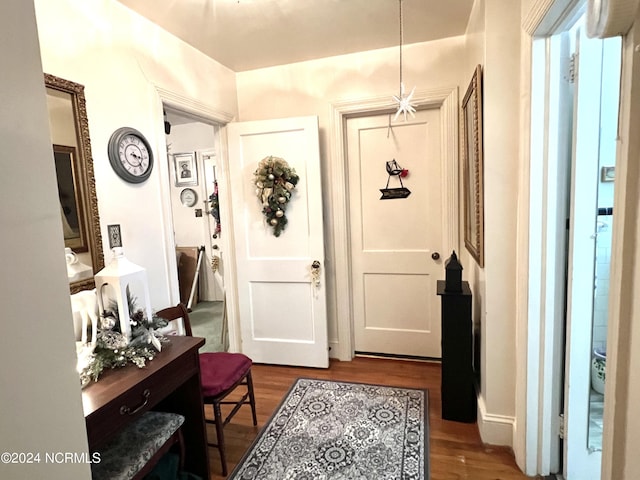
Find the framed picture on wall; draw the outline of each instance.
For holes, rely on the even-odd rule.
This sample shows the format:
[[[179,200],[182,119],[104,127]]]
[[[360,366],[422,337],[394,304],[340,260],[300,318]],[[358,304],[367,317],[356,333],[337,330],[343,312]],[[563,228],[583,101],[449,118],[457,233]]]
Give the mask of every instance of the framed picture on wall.
[[[462,103],[462,134],[463,146],[462,151],[463,173],[464,230],[464,240],[465,246],[480,267],[484,267],[484,218],[483,195],[483,166],[482,91],[482,65],[477,65]]]
[[[78,187],[79,181],[77,177],[82,170],[76,147],[53,144],[53,148],[59,195],[61,216],[65,243],[65,247],[71,248],[76,252],[87,252],[88,248],[86,227],[83,219],[85,214]]]
[[[175,175],[175,184],[177,187],[198,185],[198,177],[196,157],[195,152],[190,152],[188,153],[181,153],[173,154],[174,169]]]

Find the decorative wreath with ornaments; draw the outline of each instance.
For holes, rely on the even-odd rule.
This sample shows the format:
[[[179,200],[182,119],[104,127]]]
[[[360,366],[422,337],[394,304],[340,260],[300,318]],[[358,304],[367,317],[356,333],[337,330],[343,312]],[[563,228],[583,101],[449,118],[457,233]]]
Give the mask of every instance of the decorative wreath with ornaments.
[[[273,232],[276,237],[279,237],[288,222],[285,212],[299,178],[294,169],[290,167],[284,159],[272,156],[267,156],[259,162],[258,167],[254,173],[254,183],[256,187],[256,194],[262,205],[262,211],[269,225],[273,227]]]

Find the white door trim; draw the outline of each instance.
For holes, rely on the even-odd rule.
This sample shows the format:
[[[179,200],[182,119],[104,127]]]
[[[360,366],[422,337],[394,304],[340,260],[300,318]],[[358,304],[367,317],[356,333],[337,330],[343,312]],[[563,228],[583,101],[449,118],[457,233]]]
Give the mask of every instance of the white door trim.
[[[173,107],[188,113],[196,117],[199,117],[209,123],[212,121],[224,125],[234,120],[234,114],[224,111],[203,103],[195,99],[178,94],[157,85],[155,87],[161,99],[163,104]]]
[[[548,116],[549,112],[548,73],[551,68],[547,38],[564,30],[576,17],[585,4],[585,0],[534,0],[523,18],[522,67],[521,71],[523,100],[521,104],[521,171],[519,188],[521,199],[518,208],[518,250],[516,264],[518,283],[517,322],[516,419],[513,443],[517,465],[528,475],[547,475],[557,462],[557,452],[550,451],[557,443],[552,440],[557,422],[553,404],[554,376],[548,374],[555,366],[557,337],[552,320],[553,313],[545,309],[557,303],[556,293],[547,282],[547,278],[540,269],[544,267],[550,252],[546,251],[547,238],[556,232],[555,217],[539,207],[548,203],[550,193],[547,188],[547,179],[543,172],[548,172]]]
[[[581,13],[581,9],[587,1],[584,0],[534,0],[522,22],[522,27],[527,34],[532,37],[548,36],[565,29],[568,23],[574,24],[576,19],[576,14]]]
[[[348,202],[345,143],[345,129],[346,119],[350,116],[366,113],[395,112],[395,105],[390,95],[362,99],[332,102],[330,106],[331,129],[334,161],[330,163],[330,171],[329,194],[332,200],[331,218],[334,226],[333,235],[334,258],[336,319],[338,334],[337,342],[331,342],[336,349],[335,358],[347,361],[354,357],[354,349],[351,298],[351,271],[350,267]],[[458,145],[459,141],[458,124],[459,108],[457,87],[444,87],[439,89],[416,91],[413,98],[416,109],[439,108],[441,116],[442,145],[443,199],[443,208],[446,218],[459,219],[459,174]],[[444,251],[459,250],[459,222],[447,222],[443,231]],[[455,195],[447,194],[455,191]]]

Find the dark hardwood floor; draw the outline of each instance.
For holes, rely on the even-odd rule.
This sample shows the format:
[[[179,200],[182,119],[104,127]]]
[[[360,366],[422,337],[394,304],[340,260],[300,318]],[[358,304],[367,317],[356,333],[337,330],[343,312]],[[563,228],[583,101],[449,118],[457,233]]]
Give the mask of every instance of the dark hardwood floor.
[[[431,480],[467,479],[472,480],[506,480],[530,478],[520,472],[510,449],[485,445],[481,442],[477,425],[441,420],[440,375],[440,364],[387,359],[357,357],[353,362],[332,361],[329,370],[262,365],[253,365],[253,375],[257,406],[258,427],[253,427],[249,407],[245,405],[225,428],[229,472],[233,470],[258,433],[259,428],[267,422],[296,378],[305,377],[369,383],[412,388],[422,388],[429,390],[429,457]],[[209,448],[211,472],[210,480],[223,480],[217,448]],[[215,438],[214,425],[208,425],[208,436]],[[206,410],[207,416],[211,416],[211,411]]]

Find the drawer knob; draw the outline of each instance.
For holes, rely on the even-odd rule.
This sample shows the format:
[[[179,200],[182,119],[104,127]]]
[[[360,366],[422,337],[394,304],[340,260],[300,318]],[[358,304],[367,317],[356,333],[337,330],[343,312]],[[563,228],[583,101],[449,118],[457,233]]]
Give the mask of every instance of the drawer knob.
[[[143,398],[143,402],[132,410],[126,405],[120,406],[120,415],[134,415],[144,407],[147,405],[150,395],[150,389],[145,389],[142,394]]]

